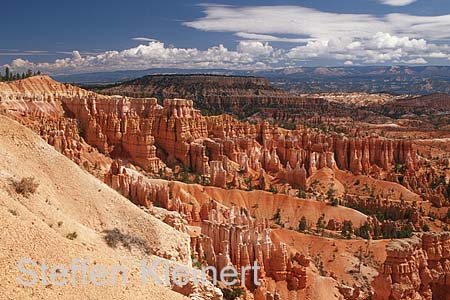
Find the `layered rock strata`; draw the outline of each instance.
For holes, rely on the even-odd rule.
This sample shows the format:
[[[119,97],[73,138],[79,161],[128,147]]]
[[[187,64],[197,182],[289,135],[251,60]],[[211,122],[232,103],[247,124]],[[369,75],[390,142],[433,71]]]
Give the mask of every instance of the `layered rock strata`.
[[[290,254],[285,244],[272,242],[269,229],[267,223],[257,223],[242,210],[235,207],[228,209],[221,208],[214,201],[206,205],[202,210],[207,212],[209,218],[201,221],[201,235],[191,240],[192,250],[197,256],[199,260],[220,270],[228,266],[233,266],[239,271],[246,267],[251,267],[256,263],[259,268],[255,274],[254,268],[245,274],[245,281],[240,284],[258,295],[255,299],[264,299],[275,292],[268,289],[267,280],[285,281],[289,290],[295,290],[305,289],[307,280],[306,269],[309,265],[309,259],[300,253]],[[260,284],[255,286],[255,277]],[[243,274],[239,274],[241,279]]]
[[[266,122],[254,124],[239,121],[229,116],[205,117],[193,107],[193,101],[181,99],[166,99],[161,107],[154,98],[131,98],[120,96],[103,96],[74,87],[57,83],[44,75],[14,84],[9,84],[1,92],[1,107],[11,113],[26,113],[31,118],[42,120],[43,116],[57,120],[61,118],[77,120],[80,134],[89,145],[110,156],[131,161],[151,173],[161,173],[167,165],[172,168],[179,164],[187,171],[207,177],[212,185],[222,187],[239,182],[240,174],[251,173],[254,179],[266,174],[297,187],[306,187],[306,179],[322,168],[337,168],[357,174],[364,174],[391,181],[401,181],[393,170],[397,166],[404,166],[405,172],[401,177],[402,184],[415,191],[428,194],[436,192],[428,189],[430,175],[418,176],[417,170],[421,162],[411,142],[407,140],[397,140],[374,137],[347,137],[335,134],[320,134],[308,129],[289,131],[278,128]],[[62,138],[55,138],[57,147],[64,147],[72,142],[57,142]],[[73,135],[68,127],[69,133],[56,133],[61,136]]]
[[[387,258],[382,268],[381,273],[374,283],[376,292],[375,299],[387,299],[404,300],[421,299],[432,300],[437,299],[442,300],[446,300],[450,299],[450,233],[426,233],[421,236],[416,236],[410,239],[392,241],[387,247]]]

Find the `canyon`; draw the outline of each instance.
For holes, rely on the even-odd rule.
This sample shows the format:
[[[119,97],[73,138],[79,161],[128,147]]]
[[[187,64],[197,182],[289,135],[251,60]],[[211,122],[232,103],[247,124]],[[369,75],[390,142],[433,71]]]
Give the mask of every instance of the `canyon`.
[[[262,269],[256,275],[262,285],[256,286],[250,282],[240,282],[237,288],[193,287],[182,290],[173,287],[166,293],[179,292],[192,299],[219,299],[227,293],[242,293],[241,297],[259,300],[280,299],[447,299],[450,283],[447,279],[450,263],[448,230],[450,199],[448,141],[439,142],[437,138],[449,138],[450,133],[438,123],[434,123],[427,117],[405,117],[412,107],[419,116],[424,108],[420,97],[410,100],[390,98],[381,103],[330,101],[325,96],[295,95],[273,88],[265,79],[195,75],[145,77],[129,84],[113,86],[98,93],[55,81],[44,75],[8,83],[0,83],[0,109],[3,127],[24,125],[34,132],[33,141],[39,137],[74,163],[71,168],[83,173],[129,209],[128,218],[140,217],[125,231],[141,232],[140,222],[152,222],[152,236],[140,235],[150,241],[153,255],[192,267],[213,266],[217,268],[250,266],[255,260]],[[436,112],[448,112],[448,95],[424,97]],[[107,224],[89,224],[97,231],[107,229],[115,222],[112,218]],[[396,126],[380,127],[380,121],[386,118]],[[93,198],[103,202],[103,194]],[[69,208],[82,203],[65,204]]]

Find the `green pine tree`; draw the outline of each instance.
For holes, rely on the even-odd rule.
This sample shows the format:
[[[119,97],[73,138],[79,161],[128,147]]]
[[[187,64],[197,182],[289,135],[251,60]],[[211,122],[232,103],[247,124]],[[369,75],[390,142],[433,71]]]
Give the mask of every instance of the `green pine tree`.
[[[301,232],[305,232],[307,228],[308,224],[307,226],[307,221],[305,217],[303,216],[300,221],[299,224],[299,231]]]
[[[6,67],[5,70],[5,81],[9,81],[10,80],[10,76],[11,76],[9,67]]]

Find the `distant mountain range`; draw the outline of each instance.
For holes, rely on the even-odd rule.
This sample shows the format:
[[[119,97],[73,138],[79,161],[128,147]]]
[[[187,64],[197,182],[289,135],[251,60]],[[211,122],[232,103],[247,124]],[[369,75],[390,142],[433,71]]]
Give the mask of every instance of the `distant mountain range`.
[[[264,77],[270,80],[273,85],[295,93],[344,92],[366,92],[373,93],[386,92],[400,94],[411,94],[450,93],[450,66],[422,66],[418,67],[398,66],[379,66],[365,67],[358,66],[354,67],[304,67],[254,71],[244,70],[234,70],[214,69],[210,70],[198,69],[157,69],[104,72],[56,76],[57,81],[88,85],[92,84],[99,85],[123,82],[149,75],[162,74],[205,74]]]

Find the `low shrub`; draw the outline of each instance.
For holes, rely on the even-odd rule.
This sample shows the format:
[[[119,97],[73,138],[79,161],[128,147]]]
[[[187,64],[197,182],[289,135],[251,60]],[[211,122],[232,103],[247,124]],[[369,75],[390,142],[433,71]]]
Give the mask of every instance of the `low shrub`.
[[[69,240],[73,240],[77,238],[78,236],[77,232],[71,232],[73,233],[68,233],[66,236],[66,238],[71,239]]]
[[[115,228],[111,230],[104,230],[103,233],[105,233],[104,239],[109,247],[113,248],[117,248],[119,243],[124,247],[130,251],[131,251],[133,245],[134,246],[145,253],[149,255],[151,254],[151,250],[146,241],[142,238],[122,233],[119,229]]]
[[[39,183],[35,182],[35,178],[33,177],[24,177],[19,181],[13,180],[13,185],[17,193],[23,195],[23,196],[28,197],[36,192],[37,188],[39,187]]]

